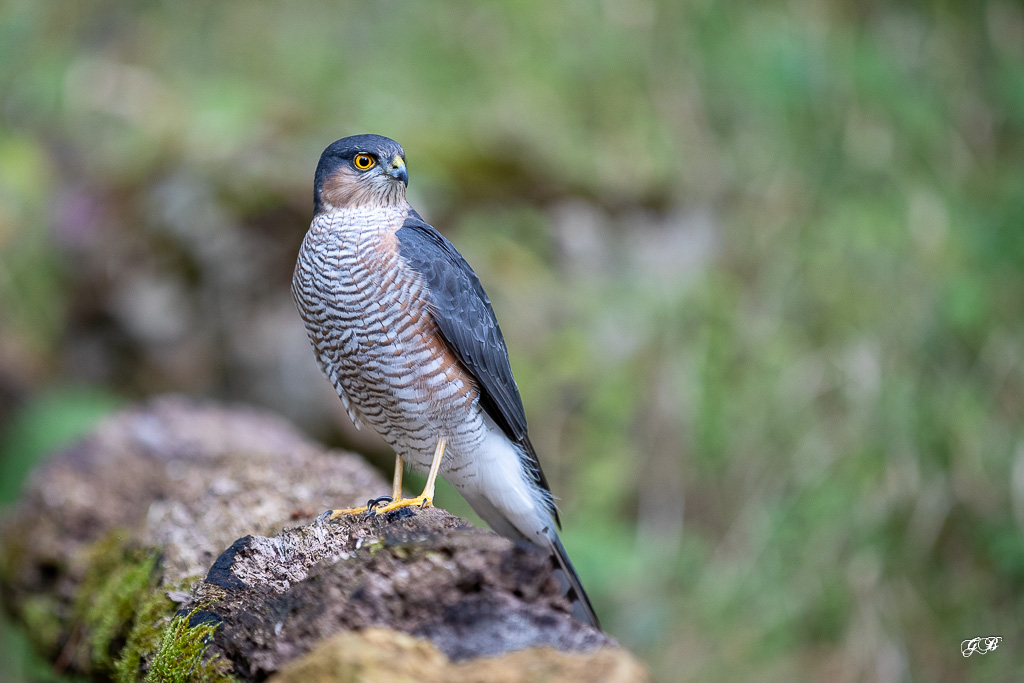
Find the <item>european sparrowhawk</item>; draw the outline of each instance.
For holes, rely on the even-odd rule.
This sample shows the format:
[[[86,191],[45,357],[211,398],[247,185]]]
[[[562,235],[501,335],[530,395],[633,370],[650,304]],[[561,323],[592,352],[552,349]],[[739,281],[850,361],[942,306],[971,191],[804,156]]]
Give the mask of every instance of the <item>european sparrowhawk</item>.
[[[421,497],[393,502],[372,512],[381,513],[405,506],[431,504],[435,478],[439,472],[496,532],[512,539],[531,543],[551,553],[564,575],[578,615],[597,627],[598,621],[556,531],[560,524],[549,487],[528,435],[524,408],[509,363],[507,348],[489,300],[472,268],[446,238],[425,222],[406,200],[407,172],[404,151],[395,141],[378,135],[359,135],[335,141],[321,154],[314,181],[315,214],[300,250],[292,284],[293,293],[323,373],[330,379],[354,422],[371,425],[397,453],[393,499],[400,499],[403,460],[418,471],[428,472],[427,485]]]

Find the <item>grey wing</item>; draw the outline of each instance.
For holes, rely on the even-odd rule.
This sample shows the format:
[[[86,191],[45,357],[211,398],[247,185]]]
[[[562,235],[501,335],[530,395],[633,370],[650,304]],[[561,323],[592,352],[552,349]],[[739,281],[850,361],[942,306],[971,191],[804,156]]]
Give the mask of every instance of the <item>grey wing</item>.
[[[466,369],[470,372],[479,385],[481,406],[511,440],[521,446],[525,463],[535,483],[545,491],[551,491],[527,434],[527,422],[521,398],[510,367],[507,348],[489,300],[473,270],[452,244],[442,235],[413,212],[397,232],[400,254],[425,280],[429,293],[431,314],[446,342]],[[557,512],[551,507],[557,523]]]

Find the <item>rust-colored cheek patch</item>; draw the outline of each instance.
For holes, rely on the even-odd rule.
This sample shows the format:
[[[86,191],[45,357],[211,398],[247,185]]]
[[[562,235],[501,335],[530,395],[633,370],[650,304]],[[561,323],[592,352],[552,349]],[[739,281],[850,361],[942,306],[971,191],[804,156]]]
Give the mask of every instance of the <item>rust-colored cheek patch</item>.
[[[343,166],[325,180],[321,192],[321,199],[336,209],[364,207],[384,207],[405,203],[404,185],[391,181],[386,177],[361,174],[353,169]]]
[[[337,208],[341,208],[355,205],[363,189],[356,174],[352,170],[342,167],[324,181],[322,192],[323,200]]]

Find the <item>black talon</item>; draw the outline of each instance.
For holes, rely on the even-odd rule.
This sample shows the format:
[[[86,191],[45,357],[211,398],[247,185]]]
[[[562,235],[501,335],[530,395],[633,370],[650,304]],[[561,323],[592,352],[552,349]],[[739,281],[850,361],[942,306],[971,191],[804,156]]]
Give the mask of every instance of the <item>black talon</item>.
[[[332,510],[327,510],[321,514],[317,519],[317,526],[323,526],[329,519],[334,511]]]
[[[385,495],[377,498],[368,500],[367,505],[367,511],[364,518],[371,518],[377,516],[376,508],[384,504],[391,503],[394,499],[390,496]]]

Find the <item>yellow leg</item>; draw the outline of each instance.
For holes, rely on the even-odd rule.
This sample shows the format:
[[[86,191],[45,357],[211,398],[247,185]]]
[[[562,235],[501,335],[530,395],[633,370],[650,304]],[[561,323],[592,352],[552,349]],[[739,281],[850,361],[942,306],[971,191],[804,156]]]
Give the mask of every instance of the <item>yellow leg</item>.
[[[426,483],[422,495],[408,499],[399,499],[373,510],[377,514],[384,514],[405,507],[432,507],[432,501],[435,491],[435,484],[446,445],[446,440],[442,437],[437,441]]]
[[[396,462],[393,483],[393,493],[391,503],[378,507],[373,500],[366,506],[328,511],[321,516],[321,520],[333,520],[346,515],[373,514],[384,514],[405,507],[432,507],[432,500],[434,496],[436,480],[446,445],[446,438],[440,437],[436,445],[426,483],[422,494],[414,498],[402,499],[401,494],[403,461],[400,455],[396,455]]]
[[[401,499],[402,493],[403,466],[404,464],[401,455],[396,453],[396,458],[393,479],[393,486],[392,499],[397,500]]]
[[[428,476],[424,489],[423,496],[427,497],[431,504],[435,491],[435,484],[446,445],[446,438],[440,437],[436,446]]]

